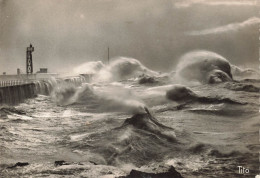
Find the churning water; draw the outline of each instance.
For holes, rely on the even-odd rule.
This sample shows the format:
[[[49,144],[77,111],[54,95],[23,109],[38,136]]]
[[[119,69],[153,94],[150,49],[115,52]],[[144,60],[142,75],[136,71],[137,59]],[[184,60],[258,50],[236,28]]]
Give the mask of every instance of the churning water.
[[[121,58],[112,62],[110,66],[105,66],[99,62],[97,69],[92,71],[95,75],[90,83],[83,83],[79,86],[69,83],[53,84],[51,95],[39,95],[35,98],[27,99],[22,103],[15,106],[1,106],[0,131],[1,176],[6,177],[14,177],[21,176],[28,177],[61,176],[95,177],[108,176],[113,177],[127,175],[131,169],[150,170],[159,165],[172,165],[185,177],[239,177],[237,165],[248,168],[252,177],[258,173],[258,158],[259,144],[258,140],[259,118],[259,95],[260,82],[256,79],[245,80],[242,75],[233,75],[225,70],[231,70],[228,61],[212,53],[207,53],[205,59],[189,65],[185,63],[177,72],[177,77],[166,74],[162,75],[145,67],[136,59]],[[28,166],[13,169],[7,168],[18,162],[29,162]],[[58,166],[53,165],[56,160],[65,160],[68,165]],[[196,72],[197,78],[192,78],[193,82],[187,82],[191,72]],[[203,79],[198,73],[206,64],[209,71],[203,71]],[[199,54],[195,53],[196,58],[205,57],[205,52]],[[146,76],[144,83],[139,81]],[[180,71],[186,71],[182,77]],[[187,75],[188,68],[193,68]],[[80,67],[76,70],[85,70]],[[219,71],[224,74],[219,76]],[[232,79],[227,81],[225,77]]]

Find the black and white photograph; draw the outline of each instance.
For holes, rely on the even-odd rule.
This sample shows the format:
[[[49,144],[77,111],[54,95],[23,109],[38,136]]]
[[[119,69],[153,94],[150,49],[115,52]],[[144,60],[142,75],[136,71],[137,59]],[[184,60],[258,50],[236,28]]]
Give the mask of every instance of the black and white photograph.
[[[260,13],[260,0],[0,0],[0,178],[7,178],[168,178],[260,178]]]

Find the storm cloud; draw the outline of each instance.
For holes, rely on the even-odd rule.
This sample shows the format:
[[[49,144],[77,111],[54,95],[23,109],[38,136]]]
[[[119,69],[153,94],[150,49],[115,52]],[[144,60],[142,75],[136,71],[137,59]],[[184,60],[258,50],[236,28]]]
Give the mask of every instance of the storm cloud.
[[[143,0],[94,0],[16,0],[0,0],[0,72],[15,73],[17,67],[25,73],[25,49],[31,42],[35,47],[33,58],[35,71],[42,67],[47,67],[50,72],[65,72],[82,63],[90,61],[101,61],[106,64],[107,56],[107,48],[110,47],[110,57],[124,56],[138,59],[146,66],[154,70],[168,71],[173,69],[181,55],[192,50],[200,49],[213,51],[222,55],[237,65],[255,66],[258,61],[258,28],[254,27],[235,32],[231,30],[217,38],[213,35],[187,35],[187,31],[192,34],[207,33],[215,30],[220,31],[228,26],[238,26],[249,21],[256,21],[259,6],[252,1],[241,1],[240,5],[234,1],[207,1]],[[185,9],[178,6],[181,2],[186,2]]]
[[[193,31],[186,33],[189,35],[202,35],[217,34],[226,33],[235,32],[239,30],[244,30],[248,28],[251,28],[252,26],[256,26],[260,24],[260,19],[256,17],[253,17],[249,19],[240,23],[233,23],[226,25],[214,28],[202,30],[200,31]]]

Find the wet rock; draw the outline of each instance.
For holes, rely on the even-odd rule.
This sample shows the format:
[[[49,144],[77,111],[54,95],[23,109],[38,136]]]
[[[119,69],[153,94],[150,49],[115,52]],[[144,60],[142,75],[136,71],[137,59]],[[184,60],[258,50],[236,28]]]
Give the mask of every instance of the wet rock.
[[[12,106],[2,105],[4,106],[0,106],[0,116],[6,116],[8,114],[12,114],[13,113],[23,115],[27,114],[24,112],[26,111],[19,110]]]
[[[158,83],[158,81],[152,77],[147,76],[143,76],[143,77],[139,79],[138,83],[141,84],[153,84]]]
[[[99,165],[97,163],[93,161],[88,161],[91,163],[95,165]]]
[[[110,171],[108,171],[107,174],[114,174]]]
[[[63,160],[59,160],[61,161],[55,161],[54,165],[56,166],[69,165],[69,163]]]
[[[29,165],[29,163],[27,162],[18,162],[14,165],[7,168],[12,168],[21,167]]]
[[[62,160],[58,160],[60,161],[55,161],[54,164],[56,166],[69,165],[84,165],[82,163],[78,162],[69,162]]]
[[[148,173],[149,172],[144,172],[136,170],[132,170],[129,175],[125,176],[124,178],[183,178],[181,174],[175,170],[176,169],[172,166],[171,165],[168,169],[168,170],[159,171]],[[122,178],[124,177],[120,177]]]

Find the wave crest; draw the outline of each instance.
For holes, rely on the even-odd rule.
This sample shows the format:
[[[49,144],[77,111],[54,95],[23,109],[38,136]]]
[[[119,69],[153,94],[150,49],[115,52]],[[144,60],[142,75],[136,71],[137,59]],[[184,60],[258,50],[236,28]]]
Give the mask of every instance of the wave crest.
[[[125,80],[130,78],[137,77],[143,74],[150,75],[158,75],[158,73],[149,69],[142,64],[141,62],[136,59],[124,57],[120,57],[111,62],[109,65],[103,68],[100,71],[94,78],[94,81],[107,82],[122,80]]]
[[[191,80],[198,81],[202,83],[216,83],[224,81],[228,81],[232,80],[231,68],[230,65],[229,61],[222,56],[216,53],[208,51],[194,51],[186,54],[180,58],[180,61],[177,66],[177,70],[176,72],[177,76],[186,80]]]

